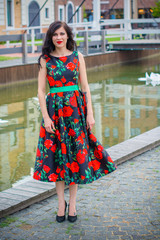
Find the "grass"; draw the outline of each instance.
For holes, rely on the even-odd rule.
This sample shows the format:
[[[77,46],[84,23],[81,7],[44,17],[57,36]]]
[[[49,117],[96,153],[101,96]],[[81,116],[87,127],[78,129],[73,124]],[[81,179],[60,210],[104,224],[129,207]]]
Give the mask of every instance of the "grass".
[[[0,223],[0,228],[6,227],[10,225],[12,223],[17,221],[19,219],[16,217],[8,217],[4,219],[5,220]]]
[[[4,56],[0,56],[0,61],[4,61],[16,59],[19,59],[21,57],[12,57]]]
[[[68,234],[69,234],[73,227],[72,223],[71,225],[70,223],[65,233]]]

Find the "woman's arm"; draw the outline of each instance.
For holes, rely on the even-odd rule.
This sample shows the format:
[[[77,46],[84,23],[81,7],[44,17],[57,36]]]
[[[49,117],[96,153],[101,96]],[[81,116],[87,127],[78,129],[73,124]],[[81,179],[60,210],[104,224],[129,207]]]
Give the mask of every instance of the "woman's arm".
[[[40,63],[41,65],[38,76],[38,96],[41,110],[45,125],[45,127],[46,131],[50,133],[54,133],[52,129],[56,130],[55,129],[54,124],[52,120],[50,118],[48,114],[47,108],[46,105],[46,97],[45,99],[46,91],[46,76],[47,74],[46,63],[45,59],[41,58]]]
[[[79,70],[80,74],[79,77],[81,85],[81,87],[82,91],[86,94],[87,108],[87,128],[93,129],[92,128],[95,123],[95,120],[94,120],[92,107],[91,96],[89,87],[87,78],[86,69],[85,63],[83,55],[79,52],[78,51],[79,59],[79,64],[80,62]]]

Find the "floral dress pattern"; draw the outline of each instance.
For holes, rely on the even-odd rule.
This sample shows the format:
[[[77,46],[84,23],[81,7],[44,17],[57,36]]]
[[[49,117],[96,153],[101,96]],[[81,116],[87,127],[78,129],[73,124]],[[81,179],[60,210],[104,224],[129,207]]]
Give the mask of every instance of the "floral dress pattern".
[[[53,120],[56,130],[54,134],[48,133],[45,129],[43,117],[41,124],[35,164],[33,178],[42,181],[50,182],[65,181],[65,185],[80,184],[87,184],[114,171],[117,168],[109,155],[91,131],[86,128],[86,117],[87,111],[85,94],[80,90],[76,90],[74,91],[70,91],[55,93],[48,93],[46,100],[47,108],[50,118]],[[78,52],[74,51],[71,55],[63,57],[54,57],[50,55],[46,56],[47,79],[50,87],[58,87],[76,85],[78,84],[79,72],[79,65]]]

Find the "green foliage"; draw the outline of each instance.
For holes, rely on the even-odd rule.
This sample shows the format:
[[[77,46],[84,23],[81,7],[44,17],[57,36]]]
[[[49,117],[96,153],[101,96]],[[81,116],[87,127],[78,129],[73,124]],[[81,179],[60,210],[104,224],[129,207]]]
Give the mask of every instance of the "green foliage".
[[[153,11],[152,15],[154,16],[152,17],[156,17],[159,18],[160,16],[160,1],[158,1],[154,4],[156,4],[156,6],[150,9],[154,10]]]
[[[0,61],[4,61],[16,59],[19,59],[21,57],[12,57],[4,56],[0,56]]]
[[[5,220],[0,223],[0,228],[6,227],[10,225],[12,223],[18,220],[18,218],[16,217],[7,217],[4,219]]]

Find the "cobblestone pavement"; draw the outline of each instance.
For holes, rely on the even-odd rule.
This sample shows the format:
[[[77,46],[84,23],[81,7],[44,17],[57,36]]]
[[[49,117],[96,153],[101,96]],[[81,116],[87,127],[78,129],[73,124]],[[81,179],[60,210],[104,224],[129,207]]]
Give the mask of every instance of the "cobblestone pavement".
[[[160,177],[160,147],[156,148],[130,160],[118,166],[117,170],[110,174],[96,181],[89,185],[79,185],[77,196],[77,206],[78,220],[74,223],[69,223],[67,220],[62,223],[58,223],[55,221],[55,217],[57,209],[57,195],[53,196],[39,203],[35,204],[8,217],[1,219],[1,234],[0,240],[8,240],[12,239],[21,240],[43,239],[54,240],[68,239],[75,240],[93,240],[91,239],[102,240],[120,239],[122,240],[137,239],[141,240],[146,239],[160,239],[160,208],[160,187],[159,183]],[[65,191],[66,200],[68,201],[69,195],[69,190]]]

